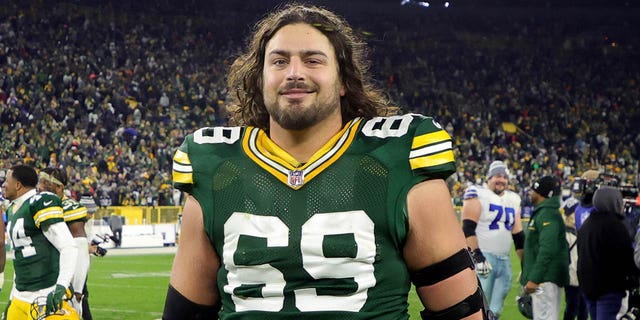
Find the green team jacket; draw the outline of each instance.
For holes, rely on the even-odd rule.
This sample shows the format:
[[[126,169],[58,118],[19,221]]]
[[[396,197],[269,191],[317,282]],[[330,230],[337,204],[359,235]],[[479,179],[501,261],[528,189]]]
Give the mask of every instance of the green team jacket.
[[[568,245],[565,236],[565,225],[562,217],[559,211],[560,203],[560,199],[558,195],[545,200],[535,207],[531,218],[527,226],[522,265],[522,272],[520,280],[520,284],[524,286],[529,280],[538,284],[546,282],[551,282],[561,286],[569,285],[569,256]]]

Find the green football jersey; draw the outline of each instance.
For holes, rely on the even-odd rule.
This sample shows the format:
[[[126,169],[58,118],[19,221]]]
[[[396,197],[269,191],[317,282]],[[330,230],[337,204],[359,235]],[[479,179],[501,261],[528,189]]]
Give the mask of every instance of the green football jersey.
[[[73,222],[80,221],[87,222],[87,211],[86,207],[80,204],[80,203],[73,199],[65,196],[62,200],[62,205],[63,211],[64,221],[69,224]]]
[[[305,163],[301,164],[270,140],[265,132],[253,127],[223,127],[203,128],[188,136],[174,156],[173,175],[175,187],[193,195],[202,206],[205,230],[221,259],[221,267],[218,273],[218,287],[222,299],[221,319],[408,319],[409,275],[401,253],[408,229],[406,196],[412,186],[427,179],[445,179],[455,171],[451,137],[431,118],[409,113],[409,115],[352,120]]]
[[[48,192],[40,192],[27,199],[15,213],[10,205],[7,211],[8,222],[7,230],[15,252],[14,264],[16,289],[20,291],[35,291],[55,285],[59,271],[59,251],[45,238],[42,228],[55,223],[63,221],[62,201],[55,194]]]

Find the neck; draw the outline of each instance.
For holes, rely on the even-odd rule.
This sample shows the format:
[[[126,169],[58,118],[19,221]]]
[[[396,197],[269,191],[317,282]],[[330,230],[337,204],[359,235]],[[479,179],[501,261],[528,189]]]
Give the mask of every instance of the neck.
[[[24,188],[20,189],[16,194],[16,198],[14,199],[12,199],[12,201],[19,198],[30,191],[36,189],[34,188]]]
[[[302,130],[291,130],[285,129],[280,126],[272,119],[270,121],[270,138],[280,147],[301,163],[307,162],[309,158],[331,139],[334,135],[342,129],[342,118],[338,108],[338,113],[332,115],[310,127]]]

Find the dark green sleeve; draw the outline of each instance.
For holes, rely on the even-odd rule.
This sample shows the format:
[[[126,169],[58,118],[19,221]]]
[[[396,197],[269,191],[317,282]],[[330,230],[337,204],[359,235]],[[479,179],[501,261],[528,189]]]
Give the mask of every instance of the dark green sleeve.
[[[548,273],[553,260],[559,249],[561,244],[556,240],[558,239],[557,235],[560,233],[564,234],[563,229],[564,226],[562,221],[556,217],[552,211],[546,211],[536,219],[536,228],[539,230],[538,253],[535,264],[532,269],[529,277],[530,281],[540,284],[544,279],[544,275]]]

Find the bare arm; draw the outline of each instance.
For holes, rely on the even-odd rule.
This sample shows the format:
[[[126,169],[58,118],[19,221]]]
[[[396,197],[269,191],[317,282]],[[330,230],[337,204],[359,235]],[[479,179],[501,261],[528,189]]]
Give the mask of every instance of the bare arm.
[[[449,191],[443,180],[430,180],[415,186],[408,194],[409,230],[404,250],[404,257],[410,271],[414,271],[444,260],[467,247],[459,222],[454,212]],[[433,311],[443,310],[463,300],[477,291],[478,281],[475,273],[472,269],[468,268],[433,285],[416,288],[417,292],[423,304]],[[482,319],[481,311],[463,319]]]
[[[82,237],[86,238],[87,236],[85,230],[85,222],[83,221],[75,221],[67,224],[71,233],[74,238]]]
[[[220,266],[220,262],[217,254],[205,232],[203,221],[203,213],[200,205],[194,197],[188,195],[183,210],[183,217],[178,249],[174,259],[170,280],[171,285],[186,298],[195,303],[202,305],[213,305],[218,303],[220,298],[217,286],[217,272]]]
[[[464,200],[461,215],[461,220],[465,221],[465,219],[473,221],[477,224],[480,218],[482,210],[482,206],[480,201],[476,198],[472,198],[470,199]],[[467,245],[472,251],[478,248],[478,243],[477,236],[473,235],[474,236],[467,237],[466,240]]]

